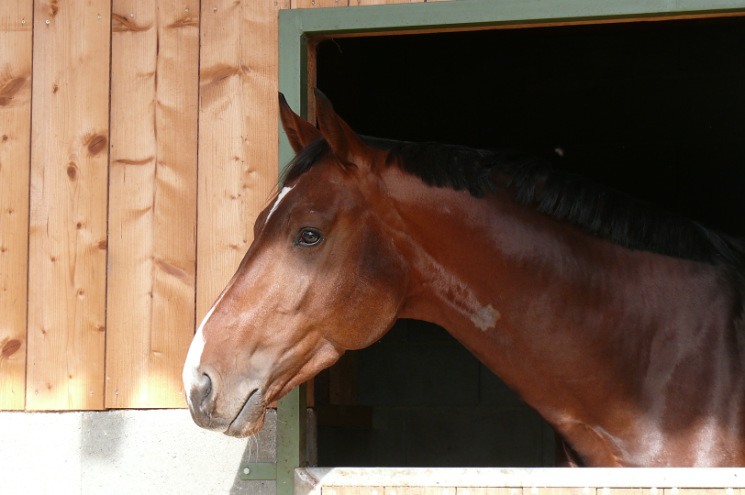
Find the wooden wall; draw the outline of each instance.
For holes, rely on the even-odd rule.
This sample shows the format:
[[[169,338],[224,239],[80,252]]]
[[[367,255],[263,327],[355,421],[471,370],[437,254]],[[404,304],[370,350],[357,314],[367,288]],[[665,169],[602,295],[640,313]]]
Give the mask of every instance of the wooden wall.
[[[275,191],[277,178],[277,21],[279,9],[397,3],[402,0],[186,0],[176,3],[164,0],[1,0],[0,5],[0,410],[92,410],[96,409],[186,407],[180,379],[182,364],[195,328],[234,271],[252,239],[253,220]]]

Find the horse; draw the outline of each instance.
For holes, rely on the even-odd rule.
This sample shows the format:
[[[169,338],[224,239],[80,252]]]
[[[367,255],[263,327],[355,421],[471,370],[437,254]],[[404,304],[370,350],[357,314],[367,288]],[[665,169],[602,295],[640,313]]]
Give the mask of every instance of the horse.
[[[184,365],[183,381],[192,418],[201,427],[238,437],[253,435],[262,428],[267,406],[332,364],[346,351],[363,348],[379,340],[400,317],[424,320],[445,328],[553,427],[575,466],[745,466],[745,242],[551,167],[536,159],[514,151],[484,151],[453,145],[405,142],[359,136],[334,110],[329,100],[316,89],[317,127],[295,114],[280,94],[280,119],[296,155],[288,165],[276,197],[255,220],[253,242],[237,270],[196,331]]]

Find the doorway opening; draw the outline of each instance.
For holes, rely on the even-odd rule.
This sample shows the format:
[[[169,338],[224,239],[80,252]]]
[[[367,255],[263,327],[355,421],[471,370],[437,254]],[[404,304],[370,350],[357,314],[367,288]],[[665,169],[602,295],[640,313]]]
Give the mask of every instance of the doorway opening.
[[[330,98],[339,114],[360,134],[413,141],[435,141],[484,148],[517,148],[550,158],[557,165],[694,219],[731,235],[745,236],[745,139],[745,22],[741,17],[422,34],[346,37],[325,40],[316,47],[316,85]],[[373,347],[351,353],[316,379],[319,466],[551,466],[556,462],[552,429],[443,329],[418,321],[401,321]]]

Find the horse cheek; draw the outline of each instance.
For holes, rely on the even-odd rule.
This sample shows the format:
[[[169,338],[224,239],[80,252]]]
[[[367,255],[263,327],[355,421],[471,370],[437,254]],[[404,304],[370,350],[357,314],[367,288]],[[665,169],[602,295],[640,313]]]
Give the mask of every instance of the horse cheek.
[[[405,283],[404,270],[400,258],[382,247],[378,240],[368,240],[362,244],[365,246],[359,273],[359,294],[354,297],[359,301],[363,301],[362,306],[357,308],[358,314],[357,319],[361,326],[358,330],[358,347],[367,347],[382,337],[391,327],[397,318],[400,307],[404,297]]]

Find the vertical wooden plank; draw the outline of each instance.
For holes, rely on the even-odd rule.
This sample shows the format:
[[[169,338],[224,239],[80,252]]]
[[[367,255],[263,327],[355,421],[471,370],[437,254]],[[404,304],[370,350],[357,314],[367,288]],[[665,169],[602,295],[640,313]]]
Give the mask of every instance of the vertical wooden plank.
[[[33,0],[7,0],[0,3],[0,103],[0,316],[0,410],[18,410],[24,408],[25,390],[26,339],[26,308],[27,278],[29,154],[31,106],[32,31]]]
[[[109,0],[92,0],[88,2],[48,2],[37,0],[34,7],[33,92],[31,162],[29,260],[27,410],[99,409],[103,407],[105,327],[108,133],[110,8]]]
[[[183,362],[193,335],[196,238],[197,129],[199,1],[191,0],[177,4],[163,0],[116,0],[113,4],[112,27],[111,152],[109,216],[109,265],[106,370],[106,408],[184,407],[185,403],[181,381]]]
[[[156,132],[158,143],[155,178],[157,187],[155,196],[153,232],[155,236],[152,321],[149,340],[150,364],[149,374],[137,385],[149,387],[148,407],[186,407],[182,379],[183,364],[194,333],[197,203],[197,161],[199,45],[199,0],[187,0],[176,3],[165,0],[159,0],[158,5],[158,40],[159,52],[157,65]],[[128,407],[139,407],[136,403]]]
[[[278,63],[277,35],[278,29],[278,6],[268,2],[218,0],[202,3],[200,69],[199,150],[197,288],[197,322],[203,317],[235,271],[253,238],[253,221],[276,189],[277,179],[278,106],[277,97]]]
[[[153,283],[155,234],[153,230],[156,189],[155,173],[158,150],[156,127],[157,34],[155,3],[122,0],[112,2],[111,73],[111,139],[109,211],[109,271],[107,291],[106,407],[119,407],[138,402],[137,382],[147,377],[150,354],[148,338],[152,323],[154,292]]]

